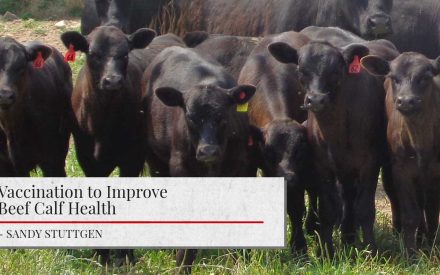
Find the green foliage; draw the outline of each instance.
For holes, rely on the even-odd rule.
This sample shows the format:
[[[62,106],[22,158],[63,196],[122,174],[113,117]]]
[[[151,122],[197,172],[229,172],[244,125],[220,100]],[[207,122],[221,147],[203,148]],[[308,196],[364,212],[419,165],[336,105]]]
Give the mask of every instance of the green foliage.
[[[83,6],[81,0],[0,0],[0,14],[3,14],[7,11],[9,11],[20,16],[21,18],[26,19],[32,18],[41,19],[64,19],[68,17],[78,17],[81,15]]]
[[[0,3],[0,14],[2,15],[7,11],[14,13],[16,13],[22,9],[23,7],[23,1],[11,0],[1,0]]]

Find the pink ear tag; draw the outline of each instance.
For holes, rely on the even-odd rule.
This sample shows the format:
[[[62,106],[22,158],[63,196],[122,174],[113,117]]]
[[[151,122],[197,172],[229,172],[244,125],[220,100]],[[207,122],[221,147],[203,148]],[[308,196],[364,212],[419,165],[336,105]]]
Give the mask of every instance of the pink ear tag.
[[[40,50],[37,54],[37,58],[35,59],[33,63],[33,67],[37,69],[42,69],[44,67],[45,61],[44,59],[41,51]]]
[[[246,97],[246,93],[243,91],[241,91],[239,95],[240,100],[244,100]]]
[[[71,44],[70,43],[69,48],[65,55],[65,58],[64,58],[66,62],[75,62],[76,57],[76,53],[73,45]]]
[[[358,74],[360,73],[362,68],[360,62],[359,56],[355,55],[352,62],[349,66],[349,74]]]

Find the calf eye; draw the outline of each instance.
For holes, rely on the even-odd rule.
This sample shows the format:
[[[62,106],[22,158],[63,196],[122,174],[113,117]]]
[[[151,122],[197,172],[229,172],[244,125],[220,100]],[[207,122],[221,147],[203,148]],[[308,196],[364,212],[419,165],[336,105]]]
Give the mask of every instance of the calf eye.
[[[426,85],[429,81],[431,78],[431,76],[426,75],[422,77],[418,80],[418,84],[421,85]]]
[[[311,74],[307,71],[303,70],[299,70],[298,73],[298,77],[301,83],[303,83],[303,84],[307,82],[307,81],[311,76]]]
[[[394,76],[390,76],[391,80],[392,80],[393,84],[397,85],[400,84],[401,80],[400,82],[400,79],[399,79]]]
[[[100,54],[96,52],[91,52],[89,53],[90,57],[97,59],[101,59],[103,56]]]

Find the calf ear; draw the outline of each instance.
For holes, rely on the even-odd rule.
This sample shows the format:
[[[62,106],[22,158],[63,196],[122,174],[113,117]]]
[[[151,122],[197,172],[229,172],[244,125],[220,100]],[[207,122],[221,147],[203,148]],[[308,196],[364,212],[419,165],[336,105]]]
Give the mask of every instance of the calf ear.
[[[141,28],[132,34],[128,36],[128,39],[130,43],[132,49],[142,49],[148,46],[154,38],[156,36],[156,32],[154,30],[146,28]]]
[[[268,47],[268,49],[272,56],[277,60],[282,63],[287,63],[285,64],[291,63],[298,64],[298,54],[297,50],[293,48],[289,45],[287,43],[281,42],[274,42],[276,43],[271,43]]]
[[[256,87],[251,85],[240,85],[238,86],[233,88],[229,90],[228,89],[228,94],[232,97],[235,104],[244,104],[250,100],[255,93],[256,89]]]
[[[184,35],[183,40],[187,46],[188,47],[192,48],[197,46],[209,38],[209,33],[204,31],[192,31],[194,32],[189,32]]]
[[[381,58],[381,57],[370,55],[366,56],[361,59],[361,66],[369,73],[376,76],[383,76],[387,75],[390,71],[390,66],[388,61]]]
[[[38,56],[39,51],[45,61],[52,53],[52,49],[49,47],[39,43],[33,43],[26,45],[26,50],[28,54],[28,60],[30,61],[34,61]]]
[[[79,33],[78,32],[70,31],[71,32],[66,32],[61,35],[61,39],[63,43],[67,49],[70,49],[70,45],[73,45],[75,51],[80,51],[86,53],[89,51],[89,44],[86,37]]]
[[[178,107],[176,106],[184,107],[184,103],[183,94],[179,91],[173,88],[169,87],[160,87],[162,88],[157,88],[155,91],[156,96],[166,105],[172,107]]]
[[[366,46],[359,44],[352,44],[343,48],[342,51],[343,56],[347,64],[351,64],[356,56],[360,59],[369,54],[369,50]]]

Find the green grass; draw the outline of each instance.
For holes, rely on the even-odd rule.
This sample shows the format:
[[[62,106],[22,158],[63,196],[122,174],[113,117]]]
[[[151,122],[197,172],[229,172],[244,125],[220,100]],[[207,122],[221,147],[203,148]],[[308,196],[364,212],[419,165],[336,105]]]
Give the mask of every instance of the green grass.
[[[440,274],[440,253],[438,249],[427,250],[420,252],[416,258],[409,260],[405,257],[399,240],[392,233],[389,227],[389,220],[379,214],[377,229],[377,237],[380,253],[374,256],[367,251],[350,248],[342,249],[338,243],[338,250],[333,260],[323,260],[316,256],[317,245],[312,237],[308,237],[309,247],[309,257],[293,257],[288,250],[248,250],[244,251],[226,250],[205,250],[200,252],[193,269],[194,274]],[[136,250],[137,263],[135,265],[116,268],[100,265],[91,250],[47,250],[0,250],[0,274],[104,274],[127,273],[158,274],[173,274],[176,270],[173,250]]]

